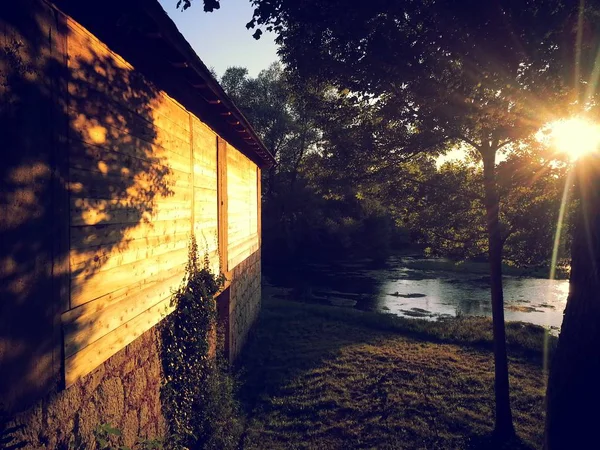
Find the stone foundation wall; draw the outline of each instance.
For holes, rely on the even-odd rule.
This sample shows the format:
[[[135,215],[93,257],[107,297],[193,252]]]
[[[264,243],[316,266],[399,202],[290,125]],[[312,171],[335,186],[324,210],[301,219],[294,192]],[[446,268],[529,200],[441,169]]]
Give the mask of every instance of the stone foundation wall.
[[[154,328],[145,333],[86,376],[67,389],[49,395],[26,412],[17,416],[15,422],[25,426],[17,435],[18,440],[27,442],[26,449],[96,449],[94,430],[101,424],[108,423],[122,431],[121,445],[133,446],[137,439],[161,437],[165,435],[166,425],[161,412],[160,387],[162,377],[158,331]]]
[[[260,310],[261,298],[261,252],[260,249],[235,267],[232,272],[232,280],[229,295],[229,319],[228,342],[229,358],[232,362],[239,354],[247,338],[248,334],[256,319]]]
[[[138,438],[146,439],[166,436],[166,423],[161,412],[160,389],[162,377],[160,354],[160,340],[158,331],[155,326],[67,389],[57,389],[25,412],[18,414],[13,424],[25,426],[16,434],[17,442],[27,442],[25,449],[40,449],[79,450],[96,448],[94,432],[99,425],[107,423],[123,432],[119,444],[133,447]],[[261,263],[259,250],[232,270],[228,304],[228,344],[230,361],[238,356],[259,313],[261,301]]]

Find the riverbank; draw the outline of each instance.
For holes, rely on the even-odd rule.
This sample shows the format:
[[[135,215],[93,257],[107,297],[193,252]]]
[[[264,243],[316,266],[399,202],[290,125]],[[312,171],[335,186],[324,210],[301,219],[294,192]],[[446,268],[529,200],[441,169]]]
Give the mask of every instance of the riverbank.
[[[407,267],[417,270],[431,270],[452,272],[459,273],[469,273],[489,276],[489,265],[487,262],[467,261],[454,261],[434,258],[428,259],[420,258],[406,263]],[[534,267],[526,268],[513,266],[503,263],[502,268],[503,274],[508,276],[534,278],[544,279],[548,279],[550,274],[550,269],[546,267]],[[569,267],[560,266],[556,268],[555,279],[565,280],[569,278]]]
[[[483,318],[465,318],[428,322],[389,315],[266,298],[259,321],[242,359],[241,396],[248,418],[242,446],[249,449],[282,448],[346,448],[444,448],[490,448],[490,435],[493,425],[493,363],[490,320]],[[510,323],[507,327],[510,357],[511,396],[519,442],[510,444],[509,448],[540,448],[542,440],[544,383],[543,364],[544,330],[533,325]],[[556,340],[550,337],[551,348]]]

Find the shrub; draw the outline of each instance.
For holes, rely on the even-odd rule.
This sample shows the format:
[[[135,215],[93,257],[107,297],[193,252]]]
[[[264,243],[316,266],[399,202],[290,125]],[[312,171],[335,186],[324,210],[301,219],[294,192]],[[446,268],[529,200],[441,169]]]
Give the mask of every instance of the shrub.
[[[164,414],[169,426],[168,448],[213,449],[227,449],[237,447],[242,427],[238,405],[235,399],[235,383],[223,354],[223,333],[217,330],[217,313],[215,296],[223,286],[225,279],[223,275],[215,276],[210,270],[207,254],[200,262],[196,241],[192,236],[185,278],[181,286],[174,294],[172,305],[175,309],[163,322],[161,328],[162,347],[161,351],[165,381],[161,393]]]

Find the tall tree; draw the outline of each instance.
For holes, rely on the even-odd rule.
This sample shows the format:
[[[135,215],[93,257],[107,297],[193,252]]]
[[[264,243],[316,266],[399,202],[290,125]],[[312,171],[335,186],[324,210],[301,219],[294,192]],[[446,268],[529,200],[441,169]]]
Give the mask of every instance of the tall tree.
[[[256,78],[249,77],[247,69],[240,67],[231,67],[226,70],[221,80],[223,86],[225,90],[248,118],[272,155],[279,160],[291,139],[294,132],[295,125],[291,107],[291,93],[283,78],[281,66],[275,63],[268,68],[260,72]],[[266,186],[267,192],[270,196],[274,193],[278,166],[274,166],[269,169]]]
[[[491,276],[495,350],[496,432],[505,436],[513,433],[509,399],[507,362],[504,335],[501,272],[502,239],[499,223],[499,198],[496,154],[531,134],[542,122],[599,105],[595,100],[600,72],[598,58],[598,6],[596,2],[580,0],[496,0],[487,2],[452,0],[408,1],[376,0],[355,3],[349,8],[346,1],[290,0],[252,0],[256,12],[248,25],[259,38],[262,29],[276,32],[285,64],[301,78],[323,78],[379,104],[391,127],[403,127],[409,131],[404,147],[439,152],[449,143],[463,142],[477,152],[483,164],[483,179]],[[598,316],[592,306],[597,299],[597,274],[582,266],[593,263],[597,240],[577,235],[573,249],[573,273],[567,311],[549,384],[547,438],[548,448],[569,448],[562,423],[571,423],[565,415],[573,412],[575,418],[587,411],[578,408],[597,396],[587,394],[582,388],[572,390],[578,396],[570,401],[555,395],[568,385],[589,382],[588,387],[598,392],[598,383],[582,374],[583,363],[577,365],[577,370],[563,369],[570,364],[568,354],[597,360],[599,337],[590,331],[582,342],[577,338],[576,321],[582,321],[584,331],[597,326]],[[598,227],[593,214],[586,219],[582,215],[580,229],[590,230],[590,224]],[[589,209],[594,212],[600,198],[588,196]],[[580,423],[589,425],[587,437],[595,430],[585,417]]]
[[[490,268],[494,339],[496,408],[496,434],[506,438],[514,434],[509,396],[508,362],[506,353],[501,266],[503,238],[499,220],[500,208],[496,163],[497,152],[529,136],[551,116],[547,113],[553,105],[566,100],[562,95],[566,91],[558,76],[563,67],[554,63],[561,58],[559,42],[563,37],[562,31],[573,6],[569,1],[548,0],[544,2],[498,1],[489,2],[448,0],[399,2],[380,0],[359,3],[350,9],[343,0],[321,1],[256,0],[254,17],[248,26],[277,31],[283,61],[301,79],[322,78],[380,105],[380,114],[389,122],[389,129],[409,129],[404,147],[411,150],[440,152],[449,145],[461,143],[473,149],[483,163],[484,200]]]
[[[301,161],[309,150],[318,142],[320,135],[314,124],[315,111],[312,104],[313,92],[306,86],[300,87],[292,85],[287,79],[280,64],[274,63],[254,78],[249,76],[247,69],[239,67],[231,67],[226,70],[221,80],[223,87],[248,118],[271,153],[279,163],[270,169],[266,187],[269,198],[275,194],[278,175],[284,174],[289,184],[294,184]]]
[[[579,162],[577,169],[578,187],[580,202],[576,220],[576,228],[573,241],[570,290],[558,344],[552,364],[548,385],[547,398],[546,439],[545,446],[546,450],[562,450],[578,448],[592,448],[597,444],[598,408],[600,401],[600,388],[597,383],[600,369],[600,162],[596,154]]]
[[[600,387],[598,380],[600,373],[600,265],[600,164],[597,152],[579,161],[574,169],[576,194],[579,199],[579,207],[575,219],[575,229],[572,243],[570,288],[557,348],[551,365],[546,398],[546,415],[545,450],[563,450],[577,448],[594,448],[598,442],[597,428],[598,420],[597,408],[600,403]],[[582,89],[576,91],[578,102],[587,106],[586,115],[596,122],[600,121],[600,111],[597,95],[600,72],[600,5],[595,1],[581,0],[575,25],[576,37],[572,60],[576,81],[585,83]]]
[[[231,67],[226,70],[221,80],[223,87],[250,121],[270,152],[276,157],[277,164],[269,169],[264,184],[263,230],[270,237],[264,241],[264,253],[268,260],[282,244],[292,253],[295,246],[292,236],[296,229],[299,209],[303,202],[303,198],[297,186],[302,163],[309,152],[315,149],[321,135],[315,123],[315,110],[312,98],[319,93],[307,85],[300,86],[291,84],[279,64],[275,63],[254,77],[249,77],[247,69],[239,67]]]

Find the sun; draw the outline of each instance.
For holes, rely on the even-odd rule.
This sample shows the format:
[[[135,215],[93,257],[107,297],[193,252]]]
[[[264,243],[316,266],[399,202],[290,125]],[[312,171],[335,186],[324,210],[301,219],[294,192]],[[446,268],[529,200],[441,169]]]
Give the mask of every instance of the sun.
[[[564,119],[548,124],[538,136],[538,140],[546,141],[560,152],[567,154],[572,161],[576,161],[583,156],[599,150],[600,142],[600,125],[594,123],[580,117],[571,117],[573,118]]]

